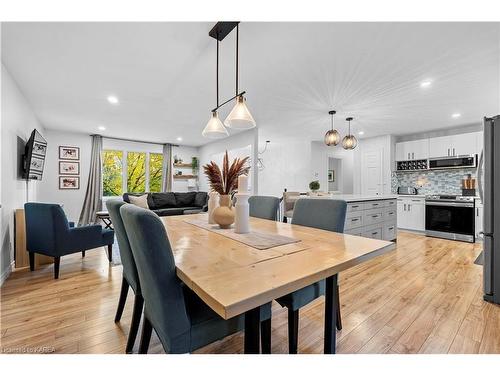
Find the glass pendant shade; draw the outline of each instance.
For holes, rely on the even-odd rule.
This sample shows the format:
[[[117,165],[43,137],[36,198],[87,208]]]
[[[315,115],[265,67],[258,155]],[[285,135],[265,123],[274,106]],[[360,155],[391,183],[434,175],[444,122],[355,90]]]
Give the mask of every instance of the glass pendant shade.
[[[237,97],[236,104],[231,111],[224,122],[225,126],[235,129],[249,129],[255,127],[256,123],[246,105],[244,97],[241,95]]]
[[[342,141],[342,147],[347,150],[351,150],[355,148],[356,147],[358,142],[354,135],[350,135],[352,134],[345,136]]]
[[[207,138],[217,139],[222,138],[229,136],[228,131],[220,120],[216,111],[213,111],[210,119],[204,129],[202,135]]]
[[[330,130],[326,132],[324,139],[325,144],[328,146],[335,146],[339,144],[340,140],[340,135],[337,130]]]

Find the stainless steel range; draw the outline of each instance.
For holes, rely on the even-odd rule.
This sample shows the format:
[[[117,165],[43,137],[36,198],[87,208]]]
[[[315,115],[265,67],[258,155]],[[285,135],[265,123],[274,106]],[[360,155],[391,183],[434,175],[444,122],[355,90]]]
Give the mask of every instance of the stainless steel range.
[[[450,195],[431,195],[426,197],[425,206],[425,232],[427,236],[470,242],[475,242],[475,228],[474,205],[475,207],[474,197]]]

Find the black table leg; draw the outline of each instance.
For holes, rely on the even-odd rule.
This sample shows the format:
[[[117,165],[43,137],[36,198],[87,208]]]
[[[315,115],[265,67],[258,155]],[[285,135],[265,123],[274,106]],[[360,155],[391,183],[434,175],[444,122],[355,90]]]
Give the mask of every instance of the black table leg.
[[[244,354],[260,354],[260,307],[245,312],[245,324],[244,347]]]
[[[333,275],[333,276],[326,278],[325,299],[325,320],[324,343],[324,354],[335,354],[336,350],[336,330],[337,310],[340,308],[337,305],[338,298],[337,297],[338,290],[337,289],[337,275]]]

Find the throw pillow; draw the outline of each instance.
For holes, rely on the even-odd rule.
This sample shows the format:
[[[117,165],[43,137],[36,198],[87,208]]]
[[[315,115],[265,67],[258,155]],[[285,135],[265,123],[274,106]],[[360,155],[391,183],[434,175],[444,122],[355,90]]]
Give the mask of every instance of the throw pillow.
[[[129,197],[130,203],[142,208],[149,209],[148,202],[147,204],[147,199],[148,195],[146,194],[139,196],[135,196],[129,195]]]

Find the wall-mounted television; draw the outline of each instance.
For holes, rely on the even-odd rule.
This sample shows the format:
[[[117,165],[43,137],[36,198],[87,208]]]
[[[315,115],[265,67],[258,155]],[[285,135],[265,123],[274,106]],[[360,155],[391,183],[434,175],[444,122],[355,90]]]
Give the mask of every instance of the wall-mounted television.
[[[47,142],[38,131],[34,128],[29,139],[25,146],[24,158],[24,171],[23,178],[27,179],[38,180],[42,180],[43,171],[44,167],[46,154],[47,150]]]

